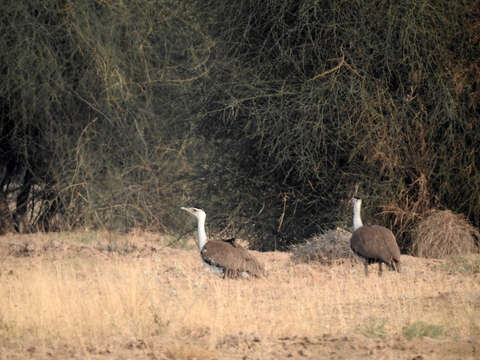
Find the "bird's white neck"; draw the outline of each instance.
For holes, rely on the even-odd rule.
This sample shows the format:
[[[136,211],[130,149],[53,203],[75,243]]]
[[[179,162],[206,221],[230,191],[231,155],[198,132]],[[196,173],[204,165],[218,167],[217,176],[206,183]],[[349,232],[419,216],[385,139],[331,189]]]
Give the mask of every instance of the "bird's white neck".
[[[353,227],[354,231],[363,226],[363,222],[362,222],[360,213],[361,209],[361,205],[362,201],[361,199],[356,199],[354,200],[353,213]]]
[[[206,243],[207,241],[207,237],[205,229],[205,217],[199,217],[198,220],[198,226],[197,241],[200,251]]]

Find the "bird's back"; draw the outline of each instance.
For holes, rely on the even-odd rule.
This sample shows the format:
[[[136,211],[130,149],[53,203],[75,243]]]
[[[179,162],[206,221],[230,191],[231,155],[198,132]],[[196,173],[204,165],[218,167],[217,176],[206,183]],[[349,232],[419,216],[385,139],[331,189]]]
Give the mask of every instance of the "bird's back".
[[[228,276],[236,277],[243,272],[246,272],[254,276],[262,276],[264,273],[264,267],[249,251],[233,241],[208,241],[201,251],[202,258],[209,264],[223,268]]]
[[[351,246],[352,250],[364,258],[371,259],[381,260],[389,264],[392,260],[400,261],[400,252],[394,235],[390,230],[382,226],[373,225],[371,226],[363,226],[355,231],[352,235],[351,242]]]

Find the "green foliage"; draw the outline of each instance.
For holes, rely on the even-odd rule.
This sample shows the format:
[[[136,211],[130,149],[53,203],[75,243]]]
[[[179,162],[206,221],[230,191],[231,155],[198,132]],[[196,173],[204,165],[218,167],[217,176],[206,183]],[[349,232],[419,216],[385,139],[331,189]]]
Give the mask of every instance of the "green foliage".
[[[370,317],[366,319],[365,324],[357,329],[357,332],[364,336],[368,338],[380,338],[382,339],[386,338],[388,334],[386,328],[385,330],[386,319],[381,319],[374,316],[370,316]]]
[[[402,332],[403,336],[408,340],[415,338],[420,338],[424,337],[437,338],[442,336],[445,334],[445,330],[443,326],[431,324],[421,321],[417,321],[407,326],[403,327]]]

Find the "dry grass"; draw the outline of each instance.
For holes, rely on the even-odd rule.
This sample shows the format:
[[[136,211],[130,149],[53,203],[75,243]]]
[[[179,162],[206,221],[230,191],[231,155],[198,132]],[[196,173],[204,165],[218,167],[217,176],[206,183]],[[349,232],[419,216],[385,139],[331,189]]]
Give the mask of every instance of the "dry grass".
[[[12,242],[25,243],[25,238],[2,239],[0,257],[3,262],[0,275],[0,349],[7,350],[11,341],[22,344],[33,343],[37,354],[43,347],[59,349],[60,344],[76,354],[107,356],[120,350],[133,352],[128,356],[154,354],[158,358],[197,359],[226,358],[247,351],[269,357],[266,342],[271,340],[272,349],[279,340],[300,336],[313,337],[328,334],[332,336],[363,334],[368,328],[370,319],[378,319],[382,326],[382,336],[388,339],[402,335],[402,328],[418,321],[445,327],[447,337],[472,337],[480,335],[480,284],[478,274],[454,276],[438,269],[438,261],[403,256],[405,270],[401,275],[389,271],[381,279],[377,276],[364,277],[362,265],[348,262],[330,267],[314,264],[292,264],[287,253],[256,253],[266,266],[269,277],[258,280],[223,280],[204,270],[195,251],[154,246],[150,254],[140,251],[120,255],[116,252],[95,250],[93,246],[87,251],[77,251],[73,245],[60,245],[75,241],[76,237],[64,235],[58,239],[55,252],[34,253],[30,256],[19,257],[8,254]],[[118,238],[120,244],[127,239],[141,249],[151,240],[137,234]],[[28,238],[35,250],[52,241],[47,234]],[[28,347],[21,345],[26,352]]]
[[[417,225],[413,245],[413,253],[420,257],[433,258],[444,258],[448,256],[461,254],[478,253],[479,249],[477,242],[480,241],[480,232],[468,222],[463,215],[454,213],[448,210],[442,211],[434,211]]]
[[[292,261],[295,263],[302,263],[319,262],[323,264],[329,265],[333,264],[336,260],[343,259],[351,257],[350,244],[350,239],[352,234],[348,231],[339,228],[335,230],[330,230],[324,233],[315,235],[304,243],[292,246]]]

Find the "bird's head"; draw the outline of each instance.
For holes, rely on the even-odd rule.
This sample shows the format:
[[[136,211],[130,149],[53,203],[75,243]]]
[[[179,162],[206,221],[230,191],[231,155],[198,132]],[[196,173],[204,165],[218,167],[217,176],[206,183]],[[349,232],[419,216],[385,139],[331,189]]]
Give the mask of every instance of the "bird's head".
[[[201,209],[192,207],[181,207],[182,210],[186,211],[194,216],[198,219],[203,219],[203,221],[206,217],[206,213]]]

